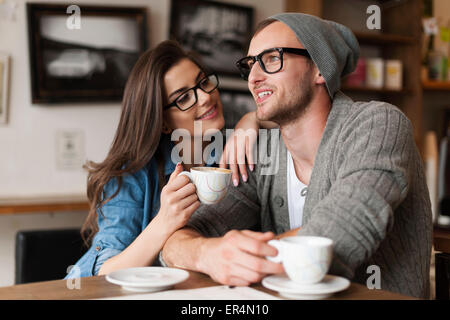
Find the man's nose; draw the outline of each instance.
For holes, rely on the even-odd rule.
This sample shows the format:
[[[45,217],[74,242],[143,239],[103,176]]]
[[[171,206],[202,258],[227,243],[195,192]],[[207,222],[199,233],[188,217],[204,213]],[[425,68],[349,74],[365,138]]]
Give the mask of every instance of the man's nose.
[[[256,62],[252,67],[249,74],[248,79],[249,84],[255,84],[265,79],[265,73],[261,67],[260,63],[258,62]]]

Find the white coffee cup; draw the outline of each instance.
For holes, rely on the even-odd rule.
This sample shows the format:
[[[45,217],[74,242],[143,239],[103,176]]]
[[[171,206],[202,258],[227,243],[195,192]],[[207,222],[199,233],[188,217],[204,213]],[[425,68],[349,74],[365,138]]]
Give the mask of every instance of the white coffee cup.
[[[278,249],[278,255],[274,257],[265,257],[269,260],[277,263],[281,262],[289,278],[293,281],[299,284],[312,284],[320,282],[326,275],[331,264],[333,252],[333,240],[324,237],[306,236],[294,236],[270,241],[267,243]]]
[[[201,203],[210,205],[215,204],[222,200],[225,196],[231,180],[232,171],[228,169],[209,167],[192,167],[189,172],[185,170],[178,175],[186,175],[195,186],[197,195]]]

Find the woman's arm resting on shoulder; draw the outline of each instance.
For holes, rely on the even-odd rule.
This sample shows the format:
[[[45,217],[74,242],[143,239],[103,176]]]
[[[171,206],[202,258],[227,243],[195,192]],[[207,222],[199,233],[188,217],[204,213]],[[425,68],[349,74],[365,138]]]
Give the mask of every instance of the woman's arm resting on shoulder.
[[[235,186],[239,185],[239,172],[241,173],[243,181],[247,183],[248,177],[246,166],[246,158],[251,171],[253,171],[255,163],[255,150],[258,133],[259,128],[269,129],[278,127],[276,123],[268,121],[259,121],[256,117],[256,112],[252,111],[244,115],[236,125],[234,132],[228,138],[220,162],[220,167],[225,168],[229,166],[233,173],[232,179]]]

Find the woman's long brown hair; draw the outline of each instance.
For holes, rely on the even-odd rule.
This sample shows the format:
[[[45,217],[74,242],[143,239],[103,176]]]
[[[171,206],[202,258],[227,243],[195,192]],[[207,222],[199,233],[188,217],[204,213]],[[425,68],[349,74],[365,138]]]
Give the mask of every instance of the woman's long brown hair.
[[[93,238],[98,231],[97,214],[105,204],[119,193],[122,183],[122,177],[127,174],[132,174],[145,167],[154,155],[158,163],[158,174],[161,189],[163,181],[163,160],[158,152],[158,148],[161,136],[163,119],[163,106],[166,102],[164,94],[163,77],[170,68],[182,59],[187,58],[200,66],[195,56],[183,50],[178,43],[169,40],[161,43],[153,49],[145,52],[137,61],[130,74],[125,87],[123,96],[121,116],[115,136],[109,151],[104,161],[97,164],[88,160],[84,167],[88,171],[87,194],[90,206],[88,215],[81,229],[81,234],[85,244],[89,246]],[[117,179],[118,187],[114,194],[105,199],[104,187],[113,178]]]

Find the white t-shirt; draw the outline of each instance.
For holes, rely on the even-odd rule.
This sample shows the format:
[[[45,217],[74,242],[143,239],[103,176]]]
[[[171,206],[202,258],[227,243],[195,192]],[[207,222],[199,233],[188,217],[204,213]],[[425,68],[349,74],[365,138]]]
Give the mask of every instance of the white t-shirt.
[[[300,227],[302,225],[303,209],[307,190],[307,186],[299,180],[296,174],[292,157],[289,151],[287,151],[287,183],[288,205],[290,225],[290,228],[293,229]]]

